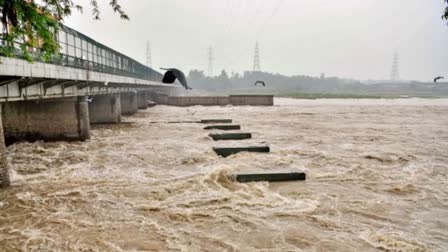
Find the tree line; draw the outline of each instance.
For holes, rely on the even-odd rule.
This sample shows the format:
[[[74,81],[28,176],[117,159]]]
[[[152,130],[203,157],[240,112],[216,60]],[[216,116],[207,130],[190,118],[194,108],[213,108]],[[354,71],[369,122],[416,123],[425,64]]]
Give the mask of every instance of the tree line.
[[[385,97],[396,97],[402,95],[425,97],[433,97],[435,96],[444,97],[448,96],[448,85],[441,83],[435,84],[431,82],[403,81],[398,82],[394,81],[383,81],[375,83],[367,83],[357,80],[334,77],[326,77],[324,73],[319,76],[314,76],[300,75],[288,76],[276,73],[246,71],[242,74],[238,73],[227,73],[224,69],[218,76],[206,76],[202,70],[191,70],[188,75],[188,80],[189,84],[193,89],[221,93],[237,93],[240,91],[246,93],[257,92],[263,92],[281,95],[308,94],[320,94],[369,95]],[[258,81],[263,81],[266,85],[265,87],[261,85],[254,85]]]
[[[356,87],[357,85],[361,84],[359,81],[334,77],[326,77],[324,73],[321,76],[317,77],[302,75],[288,76],[276,73],[272,73],[257,71],[246,71],[242,74],[238,73],[231,73],[229,74],[223,69],[219,75],[211,77],[205,75],[203,71],[197,70],[191,70],[188,75],[188,80],[193,89],[198,89],[210,91],[216,91],[240,89],[242,90],[253,89],[285,89],[320,90],[324,90]],[[264,87],[260,85],[255,85],[255,81],[262,81],[267,85]]]

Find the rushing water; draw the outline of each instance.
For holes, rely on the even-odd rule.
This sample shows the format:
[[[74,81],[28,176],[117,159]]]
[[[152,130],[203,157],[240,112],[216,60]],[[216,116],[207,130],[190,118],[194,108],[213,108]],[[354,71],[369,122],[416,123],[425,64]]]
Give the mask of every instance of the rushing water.
[[[20,143],[8,147],[7,155],[11,168],[12,188],[0,191],[0,251],[311,251],[448,251],[448,100],[316,100],[312,101],[277,99],[275,107],[195,107],[185,108],[158,106],[126,118],[124,124],[95,126],[92,130],[92,139],[86,142]],[[205,118],[231,118],[242,126],[243,131],[253,133],[253,139],[243,141],[213,142],[199,124],[166,124],[167,121],[207,119]],[[307,182],[237,184],[227,177],[236,172],[291,171],[306,171]],[[215,146],[233,146],[267,144],[271,146],[272,154],[242,153],[225,159],[216,157],[211,148]]]

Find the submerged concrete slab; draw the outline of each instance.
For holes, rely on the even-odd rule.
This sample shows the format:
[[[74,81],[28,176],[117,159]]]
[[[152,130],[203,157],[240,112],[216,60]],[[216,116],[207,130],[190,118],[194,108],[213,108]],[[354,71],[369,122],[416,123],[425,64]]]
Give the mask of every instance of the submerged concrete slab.
[[[241,183],[254,182],[266,181],[269,182],[276,182],[297,181],[302,181],[306,180],[306,174],[302,172],[295,172],[291,173],[274,173],[252,174],[239,174],[235,175],[236,180]]]
[[[136,113],[137,113],[138,109],[137,94],[136,92],[125,92],[127,93],[122,93],[120,94],[121,100],[120,99],[121,105],[121,111],[122,115],[132,115]]]
[[[89,111],[90,124],[111,123],[121,123],[121,101],[120,94],[111,94],[109,95],[98,95],[92,97],[92,101],[88,103]]]
[[[218,123],[232,123],[232,119],[204,119],[199,122],[203,124]]]
[[[5,154],[6,150],[5,149],[4,137],[0,137],[0,188],[8,187],[10,184],[9,172],[8,165]],[[0,117],[0,136],[3,136],[3,125],[1,119],[1,115]],[[0,114],[1,112],[1,105],[0,107]]]
[[[85,140],[90,138],[90,124],[87,97],[73,97],[69,98],[65,98],[25,101],[2,103],[3,109],[2,117],[5,136],[7,143],[24,140],[28,141],[43,140],[51,141],[54,140]]]
[[[214,147],[213,149],[218,155],[223,157],[227,157],[234,154],[241,152],[254,152],[269,153],[270,151],[270,147],[268,146],[253,146],[249,147],[227,147],[223,148],[219,147]]]
[[[253,138],[251,133],[223,133],[221,134],[212,134],[208,135],[215,141],[224,140],[241,140]]]
[[[204,130],[210,130],[214,129],[223,130],[240,130],[241,128],[241,126],[239,125],[210,125],[212,126],[208,126],[204,127]]]

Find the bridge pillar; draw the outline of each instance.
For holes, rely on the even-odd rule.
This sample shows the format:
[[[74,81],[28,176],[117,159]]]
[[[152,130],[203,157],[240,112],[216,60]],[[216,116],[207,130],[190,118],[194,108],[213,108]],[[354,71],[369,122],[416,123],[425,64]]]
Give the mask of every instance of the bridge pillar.
[[[148,107],[148,99],[147,92],[145,91],[140,91],[138,92],[137,93],[137,97],[138,109],[147,109]]]
[[[20,140],[27,140],[31,141],[38,140],[80,140],[82,141],[90,138],[90,127],[88,106],[87,101],[87,97],[84,96],[80,97],[75,97],[51,99],[27,101],[7,102],[2,104],[3,109],[2,118],[6,142],[14,142]]]
[[[0,118],[0,188],[3,188],[9,186],[10,184],[9,174],[8,167],[5,155],[6,149],[5,151],[5,146],[3,134],[3,128],[1,119],[1,115]],[[1,105],[0,107],[0,114],[1,112]]]
[[[106,95],[98,95],[93,97],[92,101],[88,104],[89,112],[90,124],[104,123],[121,123],[121,103],[120,94],[108,94]]]
[[[121,98],[120,103],[121,101],[121,111],[122,115],[131,115],[135,114],[138,110],[137,93],[135,92],[125,92],[127,93],[122,93],[120,94]]]

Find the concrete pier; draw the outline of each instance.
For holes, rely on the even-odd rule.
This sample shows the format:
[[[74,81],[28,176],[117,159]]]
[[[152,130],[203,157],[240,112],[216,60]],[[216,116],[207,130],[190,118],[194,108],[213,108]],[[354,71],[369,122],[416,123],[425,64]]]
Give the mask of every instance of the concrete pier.
[[[90,138],[90,124],[87,97],[82,96],[78,97],[62,98],[41,100],[25,101],[2,103],[3,109],[2,118],[5,138],[7,143],[23,140],[31,141],[40,140],[80,140],[82,141]]]
[[[147,109],[148,107],[148,96],[146,91],[141,91],[137,92],[137,99],[138,109]]]
[[[88,104],[89,110],[89,116],[91,125],[92,124],[107,123],[121,123],[121,103],[120,94],[109,94],[107,95],[98,95],[93,97],[92,101]]]
[[[128,92],[126,93],[121,93],[121,111],[122,115],[131,115],[135,114],[138,110],[137,93],[138,92]]]
[[[9,171],[5,155],[5,147],[4,138],[0,137],[0,188],[6,187],[10,185],[9,172]],[[1,118],[0,116],[0,136],[4,136],[3,135],[3,128]],[[0,107],[0,114],[1,112],[1,105]]]

